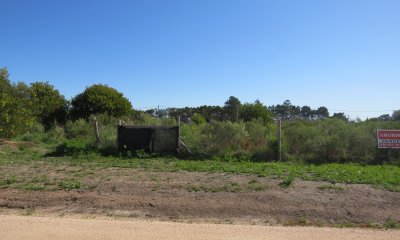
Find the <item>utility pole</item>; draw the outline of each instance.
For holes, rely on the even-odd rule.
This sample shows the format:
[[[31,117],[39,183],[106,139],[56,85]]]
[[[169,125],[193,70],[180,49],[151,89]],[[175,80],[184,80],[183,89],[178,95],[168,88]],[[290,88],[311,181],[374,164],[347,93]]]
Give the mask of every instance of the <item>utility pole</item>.
[[[282,145],[282,139],[281,124],[281,119],[278,119],[278,161],[281,161],[282,159],[282,153],[281,149]]]

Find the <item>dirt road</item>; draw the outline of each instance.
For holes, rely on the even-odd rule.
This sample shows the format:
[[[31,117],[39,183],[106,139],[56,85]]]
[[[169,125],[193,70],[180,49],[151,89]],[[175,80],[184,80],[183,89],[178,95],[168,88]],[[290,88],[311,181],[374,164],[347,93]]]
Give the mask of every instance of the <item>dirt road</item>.
[[[65,239],[72,240],[85,239],[83,240],[124,239],[138,239],[147,240],[160,239],[164,240],[195,239],[203,240],[208,239],[244,239],[248,240],[255,239],[271,239],[278,240],[282,239],[289,240],[293,239],[300,240],[305,239],[309,240],[318,239],[332,240],[336,239],[344,240],[349,239],[377,240],[381,239],[383,240],[400,239],[400,231],[394,231],[359,229],[335,229],[331,228],[263,226],[210,224],[194,224],[136,220],[130,221],[116,220],[42,217],[6,215],[0,215],[0,235],[2,240],[22,240],[26,239],[33,240],[51,240],[56,239],[61,240]]]

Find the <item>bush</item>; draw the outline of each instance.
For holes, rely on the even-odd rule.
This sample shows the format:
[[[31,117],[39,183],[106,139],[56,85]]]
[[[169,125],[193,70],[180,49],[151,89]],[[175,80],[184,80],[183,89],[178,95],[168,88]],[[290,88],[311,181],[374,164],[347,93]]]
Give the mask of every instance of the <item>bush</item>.
[[[210,124],[196,125],[190,125],[189,131],[184,131],[189,129],[185,129],[184,127],[181,133],[184,140],[187,145],[195,152],[202,155],[213,156],[219,156],[232,155],[239,151],[243,150],[244,143],[247,136],[247,132],[245,130],[244,123],[220,122],[211,122]]]
[[[64,180],[59,183],[59,187],[64,190],[69,191],[76,189],[80,189],[82,184],[77,180],[75,179],[66,179],[68,180]]]
[[[400,129],[400,124],[394,121],[388,122],[372,121],[368,121],[356,123],[352,122],[349,123],[340,119],[326,119],[328,120],[311,121],[298,121],[285,123],[283,127],[283,140],[288,146],[288,154],[296,158],[315,163],[338,162],[377,163],[382,163],[387,161],[387,149],[378,149],[376,141],[376,129]],[[395,163],[399,158],[399,150],[393,150],[392,155]]]
[[[54,126],[49,129],[46,132],[42,124],[36,122],[29,131],[13,139],[23,141],[28,141],[38,143],[54,144],[58,144],[62,142],[66,139],[65,136],[64,128],[58,126]]]
[[[192,117],[192,121],[196,124],[205,124],[206,122],[206,121],[205,117],[202,117],[204,116],[198,113],[194,113]]]
[[[72,122],[74,121],[67,121],[65,128],[65,133],[67,138],[70,139],[78,139],[89,143],[95,142],[94,128],[93,124],[83,119],[79,119],[79,120]]]
[[[85,154],[89,154],[87,153],[92,152],[96,149],[93,146],[83,141],[75,139],[71,140],[67,140],[56,148],[56,153],[61,156],[75,156]]]
[[[271,148],[273,141],[269,143],[267,140],[267,136],[269,136],[272,128],[265,126],[261,120],[254,120],[246,123],[242,122],[235,123],[229,122],[217,122],[213,121],[209,124],[181,124],[181,138],[190,149],[193,152],[199,155],[203,155],[209,157],[221,157],[229,159],[233,157],[240,159],[246,158],[250,160],[251,156],[255,156],[259,162],[260,159],[267,160],[272,160],[274,154]]]

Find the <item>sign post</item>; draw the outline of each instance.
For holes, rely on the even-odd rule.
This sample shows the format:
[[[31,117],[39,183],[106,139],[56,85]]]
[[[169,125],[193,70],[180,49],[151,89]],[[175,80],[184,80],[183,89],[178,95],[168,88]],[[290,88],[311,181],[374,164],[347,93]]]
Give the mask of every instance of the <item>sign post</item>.
[[[400,148],[400,130],[377,130],[377,136],[378,148],[384,148],[388,149],[388,157],[389,163],[391,160],[391,149],[394,148]]]

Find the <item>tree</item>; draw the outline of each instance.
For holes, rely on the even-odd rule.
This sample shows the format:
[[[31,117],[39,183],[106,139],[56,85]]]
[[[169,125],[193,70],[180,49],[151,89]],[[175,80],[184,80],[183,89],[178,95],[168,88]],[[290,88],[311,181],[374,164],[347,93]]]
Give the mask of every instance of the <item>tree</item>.
[[[250,121],[254,119],[262,119],[263,123],[266,125],[272,122],[273,120],[273,116],[271,112],[271,111],[258,100],[257,100],[253,103],[247,103],[243,104],[240,110],[240,117],[245,121]]]
[[[31,96],[33,105],[33,110],[39,121],[43,124],[46,129],[48,129],[56,122],[61,123],[65,123],[67,115],[67,111],[68,103],[62,94],[51,85],[47,82],[35,82],[30,85]]]
[[[325,107],[319,107],[315,112],[316,115],[318,119],[322,120],[325,119],[329,117],[329,112],[327,108]]]
[[[285,119],[287,120],[292,118],[291,110],[292,106],[290,100],[285,100],[283,104],[279,104],[275,106],[272,106],[269,108],[273,113],[277,119]]]
[[[393,120],[400,121],[400,110],[397,110],[393,112],[392,117]]]
[[[0,70],[0,137],[5,138],[9,138],[14,136],[25,132],[30,129],[34,121],[34,118],[31,110],[32,108],[32,104],[29,97],[30,97],[29,87],[22,83],[12,84],[9,78],[8,70],[5,67]]]
[[[311,113],[313,113],[311,108],[308,106],[303,106],[300,111],[300,115],[302,119],[307,120],[311,120],[313,116],[312,116],[313,114]]]
[[[107,85],[96,84],[86,88],[84,92],[79,94],[72,99],[71,104],[71,115],[72,119],[76,120],[82,118],[88,120],[91,114],[100,114],[105,113],[111,116],[118,117],[124,116],[128,115],[132,113],[132,106],[130,102],[123,94],[119,92],[115,89],[107,86]]]
[[[384,115],[380,115],[378,118],[379,121],[388,121],[392,120],[392,117],[388,114],[382,114]]]
[[[344,120],[342,121],[348,122],[348,119],[343,112],[338,112],[340,113],[334,113],[332,117],[332,118],[339,119]]]
[[[218,106],[208,106],[204,105],[199,107],[195,110],[197,111],[203,115],[206,119],[207,122],[209,122],[212,120],[219,121],[223,120],[223,114],[224,110],[222,107]]]
[[[230,96],[228,100],[225,102],[225,106],[224,107],[227,117],[228,118],[224,120],[228,120],[233,122],[237,122],[239,119],[238,120],[240,105],[241,107],[241,103],[239,99],[233,96]]]

